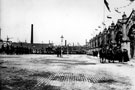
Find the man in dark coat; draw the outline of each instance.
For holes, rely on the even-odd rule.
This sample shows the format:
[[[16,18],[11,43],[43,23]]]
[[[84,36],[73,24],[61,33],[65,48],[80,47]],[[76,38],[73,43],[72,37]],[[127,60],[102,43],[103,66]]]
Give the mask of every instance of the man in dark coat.
[[[124,62],[130,61],[129,60],[128,51],[125,49],[123,49],[123,58]]]
[[[106,51],[105,50],[107,49],[102,48],[99,52],[100,62],[103,63],[106,61]]]
[[[117,50],[116,55],[117,57],[116,58],[120,61],[118,62],[122,62],[123,54],[122,56],[122,51],[119,46],[118,48],[117,46]]]
[[[102,63],[103,61],[103,50],[101,48],[99,51],[100,62]]]
[[[57,58],[58,57],[60,57],[61,53],[61,48],[58,46],[56,49]]]
[[[110,61],[112,61],[112,55],[113,57],[112,53],[112,49],[110,47],[107,51],[107,58],[110,64]]]

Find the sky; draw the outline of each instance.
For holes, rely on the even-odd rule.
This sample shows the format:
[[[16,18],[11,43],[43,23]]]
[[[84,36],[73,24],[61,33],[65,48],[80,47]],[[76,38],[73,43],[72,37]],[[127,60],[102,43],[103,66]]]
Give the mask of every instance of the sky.
[[[34,43],[47,43],[52,42],[56,45],[60,45],[61,43],[61,35],[63,35],[65,41],[67,39],[67,43],[71,45],[74,43],[76,45],[84,45],[86,40],[90,40],[90,39],[101,31],[103,30],[102,24],[103,20],[106,24],[106,27],[111,24],[112,21],[116,23],[117,19],[121,19],[121,16],[124,12],[129,16],[133,8],[135,9],[135,2],[134,2],[130,5],[126,7],[122,7],[127,5],[131,2],[128,0],[107,0],[107,3],[108,1],[111,12],[108,11],[104,3],[104,0],[0,0],[0,18],[1,38],[5,41],[7,36],[11,38],[10,40],[14,42],[18,42],[19,41],[23,42],[28,41],[26,42],[30,43],[31,31],[31,24],[35,25],[34,26]],[[115,12],[114,8],[118,8],[118,10],[122,13],[119,13]],[[109,16],[108,15],[112,17],[112,19],[107,19],[106,16]],[[98,26],[102,26],[99,29]],[[97,31],[94,29],[98,29]]]

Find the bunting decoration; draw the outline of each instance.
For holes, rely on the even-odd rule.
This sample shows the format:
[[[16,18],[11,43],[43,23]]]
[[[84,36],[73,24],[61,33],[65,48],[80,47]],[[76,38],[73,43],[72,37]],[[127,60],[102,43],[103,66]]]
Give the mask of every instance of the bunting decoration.
[[[109,12],[111,12],[109,6],[108,2],[105,0],[104,0],[104,4],[105,4]]]
[[[127,0],[129,1],[129,5],[128,3],[127,5],[115,8],[114,7],[115,12],[120,13],[122,13],[118,10],[124,8],[125,8],[131,5],[135,0]]]
[[[119,6],[119,10],[121,8],[126,8],[126,7],[131,5],[133,2],[130,2],[130,3],[124,6],[120,7]]]
[[[131,5],[135,0],[127,0],[131,2],[130,3],[126,5],[121,7],[118,7],[114,10],[119,13],[118,9],[125,8]]]

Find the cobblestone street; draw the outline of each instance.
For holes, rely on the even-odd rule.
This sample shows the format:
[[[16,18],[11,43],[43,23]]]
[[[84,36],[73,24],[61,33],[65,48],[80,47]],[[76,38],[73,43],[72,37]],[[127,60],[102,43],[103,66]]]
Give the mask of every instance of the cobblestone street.
[[[1,78],[1,82],[2,90],[134,90],[135,80],[135,76],[134,78],[135,72],[135,66],[130,61],[126,63],[117,63],[119,62],[111,63],[106,63],[102,64],[100,63],[98,58],[96,57],[89,56],[85,55],[65,55],[61,58],[59,58],[54,55],[10,55],[1,55],[0,58],[0,63],[1,72],[0,70]]]

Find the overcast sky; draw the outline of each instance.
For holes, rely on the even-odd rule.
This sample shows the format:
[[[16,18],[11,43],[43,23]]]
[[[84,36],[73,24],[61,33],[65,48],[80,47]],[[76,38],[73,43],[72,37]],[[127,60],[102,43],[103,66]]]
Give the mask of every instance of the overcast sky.
[[[108,26],[112,21],[116,22],[116,20],[120,18],[124,11],[128,17],[134,7],[135,10],[135,2],[128,6],[123,8],[119,8],[122,7],[128,5],[130,2],[127,0],[107,0],[109,4],[111,11],[111,12],[108,11],[106,7],[103,9],[105,5],[104,4],[103,0],[0,0],[0,21],[1,19],[0,25],[2,32],[2,39],[6,39],[7,35],[12,38],[11,40],[17,42],[15,41],[20,41],[24,42],[25,41],[30,42],[31,23],[32,24],[34,24],[34,42],[36,43],[40,43],[43,41],[44,43],[48,43],[50,39],[50,41],[56,44],[60,44],[61,39],[61,35],[65,36],[64,37],[64,40],[68,40],[66,41],[71,44],[74,42],[75,44],[79,43],[84,46],[86,38],[88,40],[98,33],[103,30],[100,29],[97,31],[94,30],[99,28],[97,27],[102,25],[104,15],[103,13],[105,10],[105,22]],[[118,8],[121,13],[120,14],[114,11],[114,8]],[[107,15],[112,16],[111,20],[106,18]]]

